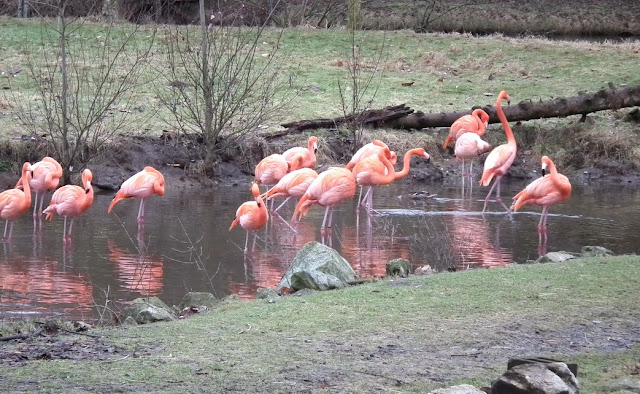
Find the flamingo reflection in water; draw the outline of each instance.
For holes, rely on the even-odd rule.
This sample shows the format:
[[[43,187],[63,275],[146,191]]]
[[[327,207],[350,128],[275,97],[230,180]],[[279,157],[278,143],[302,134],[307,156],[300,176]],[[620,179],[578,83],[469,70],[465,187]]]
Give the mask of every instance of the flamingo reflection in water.
[[[93,288],[89,279],[77,272],[66,267],[58,261],[12,255],[10,260],[0,262],[0,287],[3,293],[3,301],[0,305],[0,312],[14,313],[18,315],[22,313],[30,315],[37,314],[48,314],[52,311],[59,312],[90,313],[95,303],[93,296]],[[22,310],[8,310],[7,305],[14,308],[19,305]]]
[[[164,287],[164,261],[160,258],[154,256],[150,256],[147,252],[148,245],[143,241],[144,233],[138,233],[136,249],[137,253],[131,253],[124,249],[117,246],[116,242],[110,239],[107,241],[109,260],[115,264],[121,287],[129,291],[137,293],[143,296],[157,296],[161,295]]]

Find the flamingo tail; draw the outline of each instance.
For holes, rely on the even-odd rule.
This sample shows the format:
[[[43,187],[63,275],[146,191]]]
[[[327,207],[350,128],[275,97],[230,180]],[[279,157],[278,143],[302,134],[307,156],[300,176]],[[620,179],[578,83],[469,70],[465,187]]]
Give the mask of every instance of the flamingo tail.
[[[447,148],[452,141],[453,139],[451,137],[447,137],[447,138],[444,143],[443,145],[443,149],[447,149]]]
[[[483,173],[482,177],[478,183],[484,186],[488,186],[493,178],[495,174],[496,173],[492,170],[491,170]]]
[[[239,220],[237,218],[233,220],[229,229],[230,232],[235,226],[239,224]]]
[[[54,204],[50,204],[43,212],[44,215],[45,213],[45,220],[47,220],[52,221],[55,214],[55,206]]]
[[[296,207],[292,217],[291,222],[295,220],[297,215],[299,215],[298,220],[299,222],[302,218],[306,213],[307,209],[304,209],[305,205],[308,205],[307,201],[309,198],[309,196],[305,194],[299,201]]]

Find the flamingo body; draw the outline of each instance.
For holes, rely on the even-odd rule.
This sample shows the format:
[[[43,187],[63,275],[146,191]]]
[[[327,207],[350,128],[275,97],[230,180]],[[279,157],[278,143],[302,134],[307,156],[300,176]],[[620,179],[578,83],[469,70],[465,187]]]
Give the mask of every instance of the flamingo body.
[[[287,161],[291,163],[295,158],[296,155],[300,155],[303,159],[301,167],[306,168],[315,168],[316,165],[317,137],[311,136],[308,141],[308,148],[298,147],[291,148],[285,151],[282,155],[285,159]]]
[[[247,251],[249,232],[258,230],[265,226],[268,220],[268,214],[267,209],[259,193],[259,187],[255,182],[251,188],[255,201],[247,201],[240,205],[236,212],[236,217],[232,222],[229,229],[230,232],[235,226],[239,225],[248,232],[247,233],[245,244],[245,252]],[[255,236],[254,238],[254,247],[255,245]]]
[[[486,141],[482,140],[480,136],[471,132],[466,132],[462,134],[456,140],[454,152],[456,158],[462,160],[462,176],[465,176],[465,162],[470,160],[469,176],[472,176],[472,160],[479,155],[489,150],[491,146]]]
[[[255,174],[254,181],[260,185],[275,185],[289,170],[289,164],[282,154],[273,154],[262,159],[255,168]]]
[[[495,180],[486,197],[482,213],[486,211],[489,199],[494,190],[497,186],[496,197],[497,201],[509,212],[509,209],[502,201],[500,197],[500,184],[501,178],[505,175],[515,159],[517,151],[517,147],[515,138],[502,109],[501,103],[504,98],[510,103],[510,99],[506,91],[501,91],[498,97],[496,105],[496,110],[499,118],[504,128],[508,143],[500,145],[493,149],[487,157],[484,164],[484,168],[480,184],[487,187],[495,177]]]
[[[390,151],[387,145],[383,142],[379,140],[375,140],[370,143],[366,144],[359,149],[354,155],[350,161],[346,166],[346,169],[352,170],[359,161],[364,159],[368,157],[375,156],[381,151],[388,150],[388,152],[386,156],[390,161],[392,165],[395,165],[397,161],[397,157],[396,152]]]
[[[459,118],[451,125],[449,134],[443,145],[443,149],[447,148],[451,142],[455,142],[463,133],[469,132],[477,134],[479,136],[483,136],[489,121],[489,116],[483,109],[476,109],[469,115],[465,115]]]
[[[144,220],[144,204],[147,199],[155,194],[163,196],[165,192],[165,183],[163,175],[153,167],[147,166],[141,171],[135,174],[125,181],[111,202],[108,211],[110,213],[114,206],[119,202],[127,198],[136,198],[141,200],[138,215],[138,221],[141,222]]]
[[[291,197],[298,198],[303,196],[312,182],[318,175],[315,170],[308,168],[302,168],[291,172],[282,177],[277,184],[262,196],[264,199],[269,200],[278,197],[286,197],[286,200],[274,211],[278,211]]]
[[[71,239],[71,233],[74,219],[87,211],[92,204],[94,199],[94,192],[91,184],[92,178],[92,174],[89,169],[85,169],[82,174],[82,187],[74,185],[65,185],[54,192],[49,206],[43,212],[48,220],[53,220],[53,216],[57,214],[64,217],[63,242],[67,241]],[[71,221],[68,233],[67,234],[66,223],[67,217],[71,217]]]
[[[543,207],[543,213],[539,225],[539,229],[546,227],[546,217],[550,206],[565,201],[570,197],[571,191],[571,184],[567,177],[559,173],[554,164],[549,157],[543,156],[541,160],[543,167],[543,171],[548,168],[550,173],[533,181],[523,190],[513,197],[513,201],[512,209],[516,211],[525,205],[531,204]]]
[[[325,215],[322,226],[323,230],[327,221],[327,215],[337,204],[346,199],[351,198],[355,195],[356,183],[354,176],[351,171],[344,168],[332,167],[327,170],[319,174],[317,178],[313,181],[297,205],[292,218],[294,221],[297,215],[299,220],[305,216],[312,205],[317,204],[325,207]],[[328,227],[331,228],[331,218],[329,216]]]
[[[31,163],[25,162],[22,168],[21,182],[22,190],[18,189],[10,189],[0,193],[0,218],[5,219],[6,220],[3,240],[10,239],[12,234],[13,222],[19,217],[29,210],[31,203],[31,195],[30,184],[32,169]],[[8,236],[7,234],[7,228],[10,227]]]
[[[35,218],[42,210],[44,199],[44,195],[47,191],[56,189],[59,185],[59,181],[63,174],[62,166],[54,159],[50,157],[44,157],[41,161],[34,163],[31,167],[32,176],[30,183],[29,181],[30,187],[35,193],[34,209],[33,214]],[[16,183],[16,188],[22,188],[22,178]],[[40,201],[39,208],[38,207],[38,201]]]

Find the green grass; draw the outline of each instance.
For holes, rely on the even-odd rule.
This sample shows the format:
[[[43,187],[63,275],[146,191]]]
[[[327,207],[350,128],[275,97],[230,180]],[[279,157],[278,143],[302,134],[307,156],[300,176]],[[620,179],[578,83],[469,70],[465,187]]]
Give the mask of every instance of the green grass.
[[[207,314],[169,323],[102,330],[106,343],[124,347],[128,354],[113,356],[110,361],[38,361],[16,368],[3,368],[2,385],[13,388],[25,379],[44,382],[51,391],[77,389],[187,392],[235,390],[269,392],[320,390],[356,392],[370,390],[413,392],[464,382],[478,386],[487,385],[504,371],[508,358],[535,354],[579,363],[579,382],[585,393],[595,393],[608,380],[628,376],[640,357],[637,341],[640,274],[640,259],[634,256],[577,260],[563,264],[526,265],[389,280],[302,297],[284,297],[271,304],[261,300],[230,303]],[[615,348],[611,342],[625,340],[627,345]]]

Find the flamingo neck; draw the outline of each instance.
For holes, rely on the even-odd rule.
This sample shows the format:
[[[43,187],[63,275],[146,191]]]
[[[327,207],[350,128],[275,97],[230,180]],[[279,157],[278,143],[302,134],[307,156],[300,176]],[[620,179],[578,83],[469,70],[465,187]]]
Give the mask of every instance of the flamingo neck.
[[[27,177],[26,171],[23,171],[22,178],[23,191],[25,196],[24,202],[26,207],[30,207],[31,203],[31,192],[30,188],[29,181]]]
[[[395,174],[395,179],[398,179],[404,177],[409,173],[411,156],[414,155],[418,155],[419,153],[417,149],[414,149],[407,152],[404,157],[403,164],[403,169]]]
[[[507,139],[507,144],[511,145],[516,146],[516,142],[512,131],[502,109],[502,105],[501,103],[504,98],[501,98],[497,103],[497,113],[501,123],[503,126]]]

